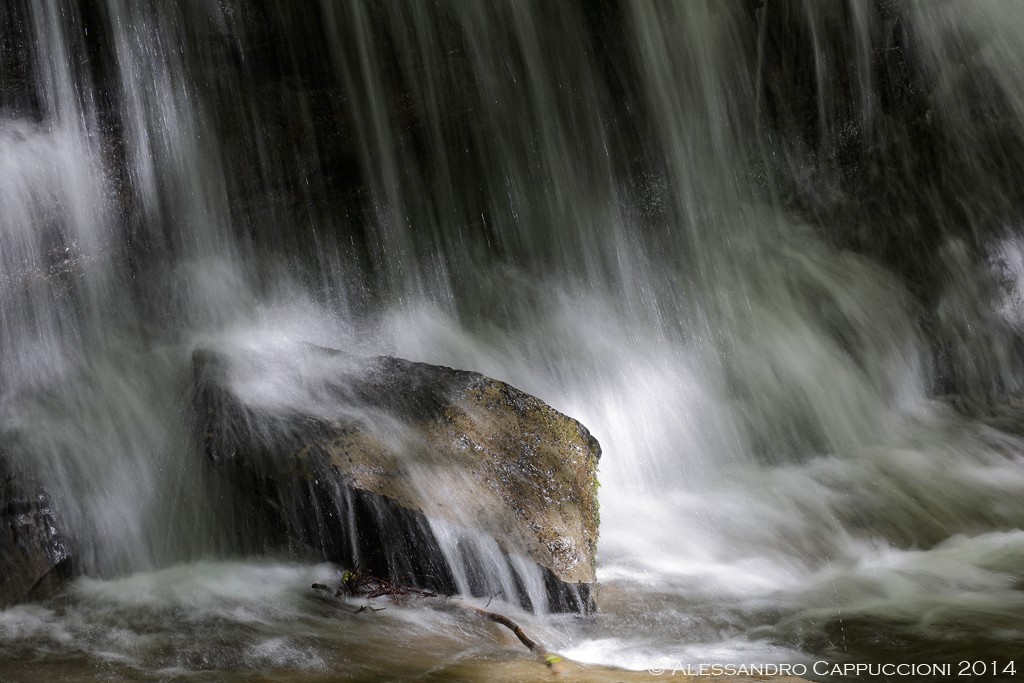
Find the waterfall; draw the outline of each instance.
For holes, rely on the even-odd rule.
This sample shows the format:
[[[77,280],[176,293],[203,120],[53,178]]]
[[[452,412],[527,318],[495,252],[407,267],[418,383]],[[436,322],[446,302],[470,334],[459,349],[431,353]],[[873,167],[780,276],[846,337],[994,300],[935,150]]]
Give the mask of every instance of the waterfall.
[[[41,482],[80,556],[79,599],[116,614],[110,593],[183,573],[187,562],[212,567],[196,588],[224,598],[221,561],[247,577],[275,571],[244,563],[231,516],[194,443],[188,405],[192,350],[203,345],[285,357],[305,343],[477,370],[532,393],[587,425],[602,444],[599,576],[608,594],[596,626],[571,627],[539,617],[536,623],[576,658],[644,669],[725,647],[723,659],[820,655],[857,659],[877,626],[885,654],[908,642],[918,659],[965,633],[964,658],[1002,654],[1024,636],[1019,586],[1024,577],[1024,429],[1017,413],[1024,384],[1024,46],[1024,8],[1002,0],[767,1],[599,2],[370,0],[170,2],[6,0],[0,5],[0,446],[19,472]],[[287,402],[288,385],[266,384],[259,400]],[[293,567],[278,574],[303,580],[326,570]],[[305,656],[290,650],[266,666],[291,666]],[[275,601],[267,619],[294,617]],[[454,568],[460,586],[476,568]]]

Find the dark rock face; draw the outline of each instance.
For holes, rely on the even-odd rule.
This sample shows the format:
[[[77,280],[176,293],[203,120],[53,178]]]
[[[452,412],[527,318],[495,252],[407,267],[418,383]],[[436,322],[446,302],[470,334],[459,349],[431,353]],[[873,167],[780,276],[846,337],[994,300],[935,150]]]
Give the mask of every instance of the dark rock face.
[[[391,577],[430,577],[422,582],[446,593],[458,589],[452,564],[483,571],[464,542],[446,554],[430,520],[477,530],[495,541],[509,567],[516,556],[541,567],[549,608],[562,611],[590,611],[598,526],[596,467],[601,448],[583,425],[509,385],[474,373],[387,357],[359,358],[310,346],[307,358],[292,359],[306,374],[311,403],[271,406],[247,400],[232,371],[237,359],[201,350],[194,355],[197,409],[206,452],[219,469],[230,477],[232,488],[265,519],[259,531],[308,546],[327,559]],[[467,570],[470,591],[484,592],[484,581],[474,581],[473,571]],[[517,586],[519,602],[534,609],[522,586]]]
[[[71,554],[67,541],[60,531],[44,491],[41,487],[22,481],[14,475],[7,455],[0,450],[0,608],[27,600],[42,598],[58,591],[71,574]]]

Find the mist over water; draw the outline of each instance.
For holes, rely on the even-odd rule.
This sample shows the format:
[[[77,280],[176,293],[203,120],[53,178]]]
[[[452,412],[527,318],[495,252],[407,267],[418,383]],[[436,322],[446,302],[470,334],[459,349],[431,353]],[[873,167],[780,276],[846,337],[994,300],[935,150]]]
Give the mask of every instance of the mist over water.
[[[330,568],[246,557],[194,440],[189,410],[192,350],[213,347],[239,359],[233,387],[252,404],[286,407],[316,398],[315,367],[297,375],[289,361],[306,343],[479,371],[525,390],[585,424],[601,442],[600,614],[589,623],[543,614],[517,616],[571,658],[641,669],[681,661],[1009,659],[1024,654],[1024,423],[1019,416],[1024,322],[1024,68],[1024,7],[1000,0],[850,3],[805,1],[620,3],[220,2],[9,1],[0,9],[0,444],[22,475],[43,481],[87,573],[61,602],[0,611],[0,638],[20,662],[40,657],[161,677],[205,670],[333,671],[338,643],[324,609],[304,595],[311,578],[328,583]],[[476,652],[480,641],[449,613],[395,609],[344,646],[363,649],[380,639],[413,643],[392,674],[411,677],[430,651]],[[219,627],[247,638],[243,657],[218,639]],[[124,630],[102,634],[87,625],[96,620]],[[379,671],[369,648],[358,671]]]

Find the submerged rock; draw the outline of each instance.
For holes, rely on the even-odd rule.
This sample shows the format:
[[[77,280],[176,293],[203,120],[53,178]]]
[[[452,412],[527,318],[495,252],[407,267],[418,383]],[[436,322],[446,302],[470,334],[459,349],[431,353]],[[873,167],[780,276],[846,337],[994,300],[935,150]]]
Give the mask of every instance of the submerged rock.
[[[598,517],[596,469],[601,447],[584,426],[524,392],[484,375],[389,357],[360,358],[311,346],[297,357],[226,355],[204,350],[194,353],[197,410],[206,453],[268,525],[248,515],[253,534],[275,534],[307,545],[327,559],[380,575],[431,586],[443,592],[466,591],[480,595],[500,592],[530,608],[588,612],[593,605]],[[532,566],[543,587],[530,586],[523,564]]]
[[[59,529],[44,490],[40,487],[15,476],[8,455],[0,449],[0,608],[20,602],[45,597],[60,589],[71,574],[71,555],[67,541]]]

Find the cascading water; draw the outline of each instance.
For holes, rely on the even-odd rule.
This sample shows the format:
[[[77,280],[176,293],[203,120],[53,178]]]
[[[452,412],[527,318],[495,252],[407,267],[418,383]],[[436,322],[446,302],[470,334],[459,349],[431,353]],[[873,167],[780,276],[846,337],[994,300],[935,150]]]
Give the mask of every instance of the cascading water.
[[[1024,159],[1024,8],[997,0],[814,1],[570,2],[166,2],[6,0],[0,10],[0,444],[18,472],[43,482],[87,573],[59,600],[0,611],[0,678],[106,675],[157,680],[190,674],[410,678],[445,670],[488,640],[445,611],[395,609],[337,628],[338,615],[304,597],[309,582],[335,580],[329,567],[245,557],[192,437],[188,406],[191,350],[203,345],[286,358],[303,342],[472,369],[509,382],[585,423],[602,443],[601,612],[587,623],[548,615],[518,616],[556,649],[577,659],[640,669],[680,662],[1013,660],[1024,655],[1024,425],[1015,412],[1022,386]],[[287,381],[260,375],[252,400],[285,402],[295,395]]]

